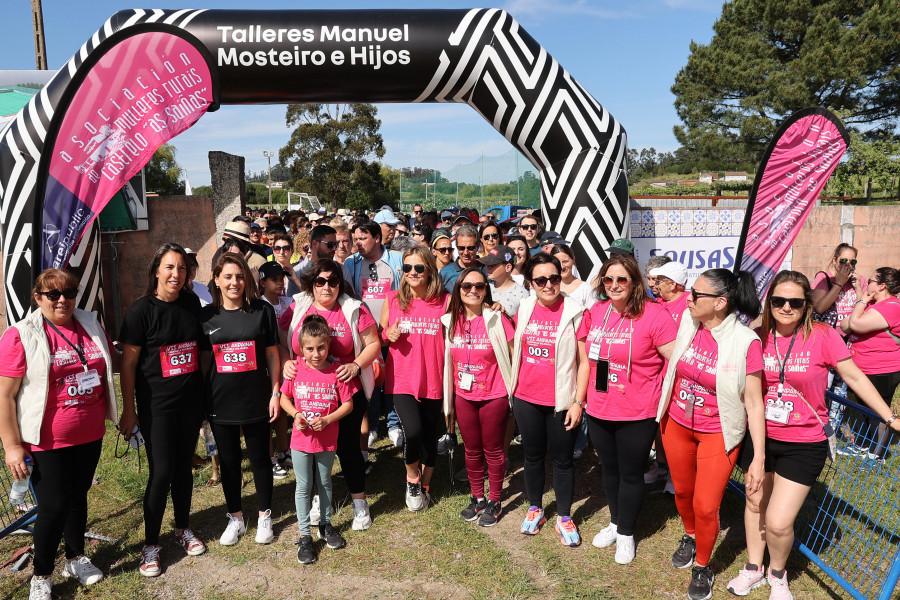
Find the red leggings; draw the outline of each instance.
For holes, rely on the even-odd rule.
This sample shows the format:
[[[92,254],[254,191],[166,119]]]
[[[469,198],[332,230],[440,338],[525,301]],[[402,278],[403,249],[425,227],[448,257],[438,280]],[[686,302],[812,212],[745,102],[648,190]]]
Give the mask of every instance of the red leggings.
[[[484,401],[470,401],[457,396],[455,402],[456,415],[465,448],[465,459],[472,495],[477,498],[484,498],[484,463],[487,462],[489,483],[489,500],[500,502],[505,472],[505,455],[504,438],[509,412],[509,401],[507,397]]]
[[[719,509],[729,479],[734,469],[740,449],[740,444],[729,452],[725,452],[724,439],[722,433],[702,433],[691,430],[675,422],[665,415],[661,423],[661,435],[675,490],[676,505],[683,522],[685,533],[696,535],[696,565],[707,567],[719,532]]]

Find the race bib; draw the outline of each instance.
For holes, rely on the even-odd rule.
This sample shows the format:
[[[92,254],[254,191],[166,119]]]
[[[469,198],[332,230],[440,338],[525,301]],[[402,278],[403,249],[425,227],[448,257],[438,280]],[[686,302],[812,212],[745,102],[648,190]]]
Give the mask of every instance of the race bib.
[[[790,411],[786,408],[770,404],[766,406],[765,417],[766,420],[787,425],[790,417]]]
[[[192,373],[198,371],[199,367],[198,356],[198,346],[196,341],[191,341],[165,346],[160,348],[160,359],[163,377],[172,377]]]
[[[369,278],[364,278],[361,286],[363,299],[384,300],[391,286],[391,277],[383,277],[385,278],[380,278],[376,281]]]
[[[217,373],[230,373],[250,371],[256,370],[257,366],[256,360],[255,341],[238,341],[228,343],[213,345],[213,352],[215,357]]]
[[[83,388],[90,388],[99,387],[101,384],[101,380],[99,374],[96,369],[90,369],[90,370],[76,374],[75,377],[78,385]]]

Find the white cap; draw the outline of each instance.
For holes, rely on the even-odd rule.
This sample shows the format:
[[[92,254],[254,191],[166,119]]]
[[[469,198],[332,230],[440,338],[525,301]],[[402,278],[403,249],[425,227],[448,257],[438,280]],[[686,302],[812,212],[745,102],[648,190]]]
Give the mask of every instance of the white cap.
[[[649,275],[654,277],[661,276],[669,278],[677,284],[684,286],[686,286],[688,277],[688,270],[684,265],[676,261],[671,261],[659,267],[650,270]]]

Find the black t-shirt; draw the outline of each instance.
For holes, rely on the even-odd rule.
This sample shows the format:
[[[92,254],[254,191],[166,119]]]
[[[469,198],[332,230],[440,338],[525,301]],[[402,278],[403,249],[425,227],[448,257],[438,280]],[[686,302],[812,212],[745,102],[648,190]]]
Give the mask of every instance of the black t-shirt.
[[[272,390],[266,359],[266,348],[278,345],[278,331],[273,307],[264,301],[256,300],[251,303],[251,312],[226,309],[209,305],[201,309],[200,318],[203,334],[200,344],[201,351],[212,352],[207,376],[208,392],[206,403],[207,414],[210,421],[223,424],[247,424],[269,419],[268,408]]]
[[[183,290],[174,302],[166,302],[154,297],[141,297],[132,304],[126,312],[120,334],[120,341],[126,344],[141,347],[135,381],[135,393],[138,411],[142,414],[170,415],[195,410],[199,412],[202,407],[203,382],[199,366],[199,340],[202,335],[198,318],[201,303],[195,294]]]

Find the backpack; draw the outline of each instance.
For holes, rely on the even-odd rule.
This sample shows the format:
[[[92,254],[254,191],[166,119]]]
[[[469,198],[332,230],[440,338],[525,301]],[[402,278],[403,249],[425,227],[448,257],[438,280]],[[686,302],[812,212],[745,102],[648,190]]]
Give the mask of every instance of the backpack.
[[[828,309],[821,313],[814,311],[812,316],[814,321],[825,323],[831,327],[835,327],[838,321],[838,314],[835,301]],[[832,286],[832,280],[826,271],[819,271],[824,274],[828,285],[829,290]]]

